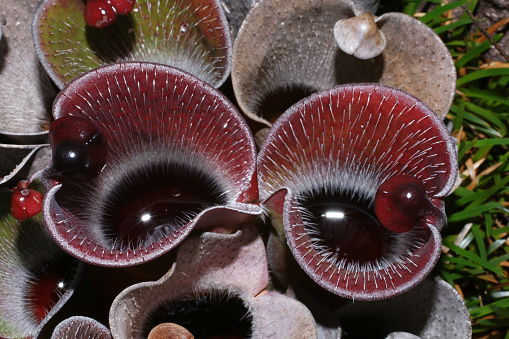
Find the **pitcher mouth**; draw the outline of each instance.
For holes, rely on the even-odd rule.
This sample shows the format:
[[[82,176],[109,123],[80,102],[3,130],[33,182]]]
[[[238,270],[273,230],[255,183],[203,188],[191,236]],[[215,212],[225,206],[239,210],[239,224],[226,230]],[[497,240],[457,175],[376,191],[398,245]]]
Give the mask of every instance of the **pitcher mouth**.
[[[206,209],[215,206],[226,205],[231,197],[223,181],[214,173],[218,172],[191,153],[173,152],[152,151],[130,154],[128,160],[119,158],[111,167],[105,169],[101,179],[84,199],[86,205],[84,219],[98,229],[97,234],[98,242],[107,248],[123,250],[148,247],[181,228]]]
[[[396,263],[409,260],[408,256],[428,240],[429,235],[424,228],[418,227],[411,232],[400,234],[389,231],[381,225],[376,216],[371,203],[361,200],[356,197],[322,191],[318,193],[314,192],[299,193],[296,198],[298,211],[301,213],[304,230],[308,233],[310,242],[324,263],[337,270],[364,272],[387,269],[392,269]]]
[[[172,323],[177,324],[185,328],[195,336],[201,338],[211,338],[223,336],[230,338],[245,338],[250,336],[252,325],[252,316],[241,298],[226,292],[208,291],[208,293],[195,296],[190,296],[174,300],[166,300],[162,302],[157,306],[147,315],[142,327],[140,337],[146,338],[150,331],[156,326],[163,323]]]
[[[374,300],[387,298],[404,292],[422,280],[434,266],[439,257],[440,247],[440,234],[434,225],[421,220],[410,231],[403,233],[395,233],[382,227],[368,209],[364,210],[352,204],[339,204],[333,200],[320,205],[308,205],[297,202],[295,196],[287,195],[287,207],[282,218],[289,222],[285,227],[285,232],[291,252],[300,266],[319,286],[339,296],[356,300]],[[334,209],[327,209],[332,205]],[[338,206],[344,209],[339,211]]]

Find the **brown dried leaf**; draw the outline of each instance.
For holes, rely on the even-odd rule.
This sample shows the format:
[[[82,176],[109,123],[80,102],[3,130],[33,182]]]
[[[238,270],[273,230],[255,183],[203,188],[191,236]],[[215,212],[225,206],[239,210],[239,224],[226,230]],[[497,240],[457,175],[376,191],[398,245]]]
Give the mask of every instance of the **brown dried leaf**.
[[[478,176],[488,175],[490,174],[503,164],[502,162],[491,166],[484,170],[480,173],[479,172]]]
[[[461,288],[458,284],[455,284],[455,288],[456,290],[460,295],[464,300],[464,295]]]
[[[480,69],[484,69],[501,68],[509,68],[509,63],[506,62],[494,61],[493,62],[485,63],[480,66]]]
[[[486,274],[482,275],[476,276],[480,279],[494,283],[499,283],[499,281],[495,279],[495,277],[493,275],[489,274]]]
[[[492,34],[493,34],[503,26],[509,23],[509,17],[507,17],[497,22],[491,26],[487,28],[486,27],[486,32],[491,35]],[[481,36],[475,39],[476,44],[477,43],[481,43],[487,40],[487,38],[485,35],[481,35]]]
[[[467,168],[462,174],[463,174],[470,177],[473,180],[475,180],[476,176],[476,172],[474,166],[474,164],[472,158],[470,158],[466,160],[465,164]]]

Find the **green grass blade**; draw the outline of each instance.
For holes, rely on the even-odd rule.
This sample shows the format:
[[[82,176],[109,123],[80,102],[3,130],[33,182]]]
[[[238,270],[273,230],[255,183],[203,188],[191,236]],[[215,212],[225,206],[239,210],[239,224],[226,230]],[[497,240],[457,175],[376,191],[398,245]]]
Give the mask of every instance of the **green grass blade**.
[[[440,26],[435,28],[434,29],[434,30],[436,34],[440,34],[450,30],[454,29],[458,27],[467,25],[472,23],[472,20],[470,19],[464,19],[466,20],[461,20],[455,21],[449,24]]]
[[[475,104],[470,102],[466,102],[465,107],[471,112],[475,114],[482,119],[493,124],[502,129],[505,129],[505,123],[501,121],[499,117],[492,112]]]
[[[489,101],[490,104],[494,103],[499,105],[501,104],[508,105],[509,107],[509,98],[506,97],[493,92],[492,90],[483,90],[476,88],[462,88],[462,92],[469,98],[475,98],[482,99],[488,101]]]
[[[473,147],[491,146],[502,145],[509,145],[509,138],[495,138],[493,139],[487,139],[477,140],[473,143]]]
[[[502,203],[498,202],[489,202],[485,204],[475,208],[469,209],[454,213],[449,217],[448,222],[450,223],[468,220],[479,216],[483,213],[497,208],[498,207],[502,206]]]
[[[493,221],[492,217],[490,213],[485,213],[484,215],[487,238],[492,236],[493,225]],[[489,249],[488,252],[490,253]],[[495,250],[495,249],[496,248],[492,249]],[[491,248],[491,245],[490,246]]]
[[[479,324],[484,326],[493,327],[509,327],[509,318],[495,318],[491,319],[482,319],[478,321]]]
[[[473,146],[477,140],[478,139],[476,139],[466,142],[462,141],[458,146],[458,160],[461,161],[461,160],[465,155],[466,153],[470,151],[470,150]]]
[[[493,230],[492,233],[493,236],[497,236],[504,233],[508,233],[509,231],[509,226],[504,226],[506,227],[501,227]]]
[[[473,48],[456,61],[455,64],[457,68],[460,68],[466,65],[467,63],[475,58],[478,58],[480,54],[484,52],[492,46],[491,41],[487,40]],[[499,34],[495,36],[494,35],[493,40],[497,43],[503,35],[504,34]],[[435,28],[435,32],[439,33],[437,31]],[[469,20],[467,20],[471,22],[473,21]]]
[[[462,77],[458,78],[457,83],[457,87],[463,86],[464,85],[475,80],[477,80],[482,78],[498,76],[505,75],[509,75],[509,68],[494,68],[490,69],[486,69],[475,71]]]
[[[468,250],[462,248],[446,240],[443,240],[443,244],[447,247],[452,251],[463,257],[463,258],[472,262],[479,265],[483,265],[487,263],[486,260],[484,260],[480,257],[476,255],[472,252]],[[447,259],[451,259],[453,258],[449,258]]]
[[[509,175],[503,179],[498,181],[491,187],[489,189],[478,192],[473,193],[463,197],[457,200],[456,203],[459,206],[465,205],[471,202],[471,204],[465,209],[470,209],[475,208],[479,206],[495,194],[500,190],[506,187],[509,182]]]
[[[463,123],[464,116],[465,110],[465,104],[466,98],[467,97],[463,96],[462,97],[459,104],[458,109],[456,113],[456,117],[453,122],[453,129],[454,131],[458,131],[459,130]]]
[[[432,21],[441,17],[441,15],[448,11],[463,5],[467,3],[468,1],[469,0],[465,0],[463,1],[456,1],[442,6],[438,6],[433,10],[427,13],[427,14],[420,18],[420,20],[424,23],[428,23]]]
[[[491,314],[495,313],[493,306],[497,307],[508,308],[509,306],[509,298],[505,299],[494,302],[491,304],[487,305],[474,309],[470,310],[470,315],[474,318],[479,318],[487,316]]]
[[[489,261],[488,263],[492,265],[498,265],[504,261],[508,260],[509,258],[509,254],[504,254],[506,255],[502,255]]]
[[[464,258],[458,257],[447,257],[443,259],[444,261],[453,263],[460,264],[465,266],[472,267],[477,269],[481,269],[484,271],[482,268],[482,266],[474,262],[468,260]]]
[[[485,244],[483,239],[484,239],[483,235],[481,234],[480,227],[479,225],[474,225],[472,228],[472,232],[474,236],[477,246],[478,251],[481,259],[485,262],[487,261],[487,252]]]

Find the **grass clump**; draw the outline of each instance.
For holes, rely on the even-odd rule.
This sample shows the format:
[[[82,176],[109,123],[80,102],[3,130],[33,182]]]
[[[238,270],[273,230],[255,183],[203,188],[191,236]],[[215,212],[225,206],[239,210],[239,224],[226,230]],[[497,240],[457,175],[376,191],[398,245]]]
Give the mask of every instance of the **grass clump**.
[[[460,185],[446,200],[448,224],[443,231],[443,253],[436,270],[440,276],[454,286],[464,298],[472,319],[474,338],[509,338],[509,204],[508,200],[509,186],[509,137],[508,133],[509,119],[509,60],[501,61],[489,60],[484,53],[503,37],[495,32],[509,23],[509,18],[483,30],[484,24],[474,16],[478,4],[476,0],[468,1],[455,1],[450,3],[439,1],[402,1],[403,12],[417,17],[440,34],[454,59],[458,75],[456,96],[445,122],[457,140],[459,161]]]

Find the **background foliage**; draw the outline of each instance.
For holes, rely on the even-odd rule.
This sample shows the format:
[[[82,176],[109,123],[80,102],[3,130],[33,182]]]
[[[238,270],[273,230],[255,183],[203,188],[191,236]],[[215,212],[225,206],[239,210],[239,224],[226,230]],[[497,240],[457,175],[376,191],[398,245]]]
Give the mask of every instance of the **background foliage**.
[[[508,211],[509,175],[509,138],[508,134],[509,116],[509,60],[500,53],[502,61],[491,61],[484,55],[504,34],[496,32],[507,28],[509,17],[489,27],[476,17],[477,0],[451,1],[419,1],[403,0],[398,3],[399,11],[415,16],[431,27],[442,37],[454,59],[458,75],[456,97],[445,122],[458,142],[460,180],[459,187],[446,199],[448,226],[443,230],[444,244],[441,259],[436,269],[438,274],[456,288],[466,301],[472,319],[474,338],[509,338],[509,215]],[[393,11],[395,8],[381,7],[385,11]]]

